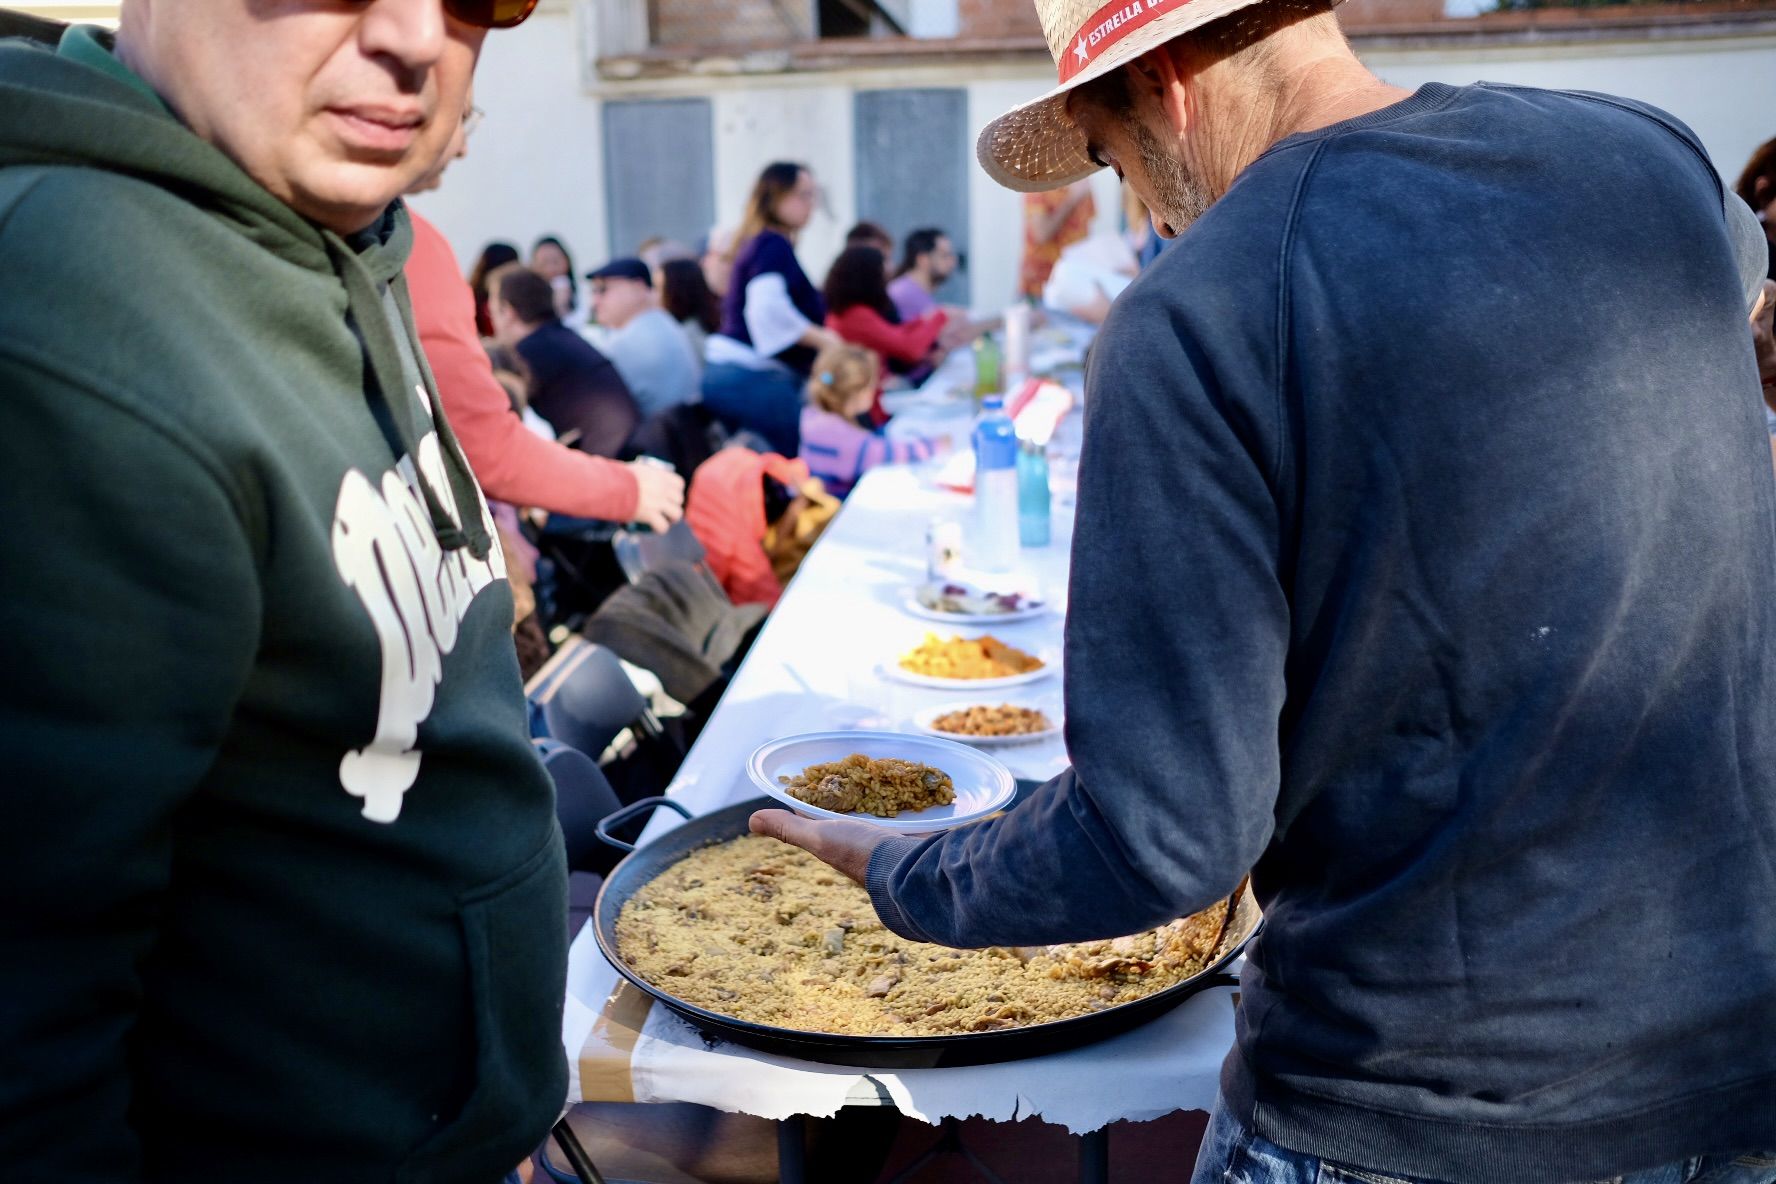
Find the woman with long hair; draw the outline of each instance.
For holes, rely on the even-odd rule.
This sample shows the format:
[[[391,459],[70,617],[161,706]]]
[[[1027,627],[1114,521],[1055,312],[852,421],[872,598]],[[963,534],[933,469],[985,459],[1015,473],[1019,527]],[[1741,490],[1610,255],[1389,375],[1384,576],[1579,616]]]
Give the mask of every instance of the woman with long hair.
[[[904,323],[887,290],[884,255],[875,247],[859,246],[845,249],[830,267],[824,289],[827,312],[826,325],[846,341],[877,352],[890,361],[897,361],[910,366],[934,361],[934,351],[948,316],[941,308]]]
[[[797,453],[802,392],[817,350],[836,339],[823,326],[827,308],[795,256],[795,238],[812,216],[819,191],[806,166],[780,161],[765,167],[755,184],[737,238],[737,247],[718,332],[708,339],[703,387],[704,404],[731,430],[750,430],[762,436],[774,451],[790,457]]]
[[[938,308],[903,325],[887,289],[885,257],[876,247],[858,246],[845,249],[834,262],[825,281],[826,325],[845,341],[872,351],[881,357],[883,382],[895,363],[904,373],[927,372],[943,359],[938,342],[947,322],[947,314]],[[871,407],[870,416],[878,425],[887,421],[878,399]]]

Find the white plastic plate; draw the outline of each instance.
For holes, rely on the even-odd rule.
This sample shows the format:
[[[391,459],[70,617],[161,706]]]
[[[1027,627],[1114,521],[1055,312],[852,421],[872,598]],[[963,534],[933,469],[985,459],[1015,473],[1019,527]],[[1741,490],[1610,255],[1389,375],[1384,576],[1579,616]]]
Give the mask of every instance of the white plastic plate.
[[[795,812],[809,818],[860,820],[891,831],[917,833],[935,832],[979,820],[1008,806],[1016,793],[1014,775],[996,759],[965,744],[929,736],[875,731],[839,731],[807,734],[771,741],[754,750],[746,765],[750,778],[761,790]],[[885,819],[865,814],[841,814],[812,806],[789,795],[777,778],[796,775],[811,765],[840,760],[856,752],[872,759],[895,758],[926,764],[949,774],[956,794],[952,803]]]
[[[1059,713],[1047,707],[1031,703],[1015,703],[1011,705],[1042,711],[1051,722],[1051,727],[1044,731],[1002,736],[987,736],[965,735],[939,730],[933,724],[938,717],[975,706],[996,706],[1005,701],[992,696],[981,696],[971,700],[954,702],[921,711],[912,717],[913,726],[920,733],[977,747],[998,747],[1043,741],[1060,735],[1062,730]]]
[[[931,608],[922,604],[915,595],[906,597],[903,607],[909,614],[927,620],[961,626],[978,626],[987,627],[1023,621],[1042,615],[1050,611],[1050,605],[1045,601],[1039,601],[1009,612],[975,613],[953,613]]]

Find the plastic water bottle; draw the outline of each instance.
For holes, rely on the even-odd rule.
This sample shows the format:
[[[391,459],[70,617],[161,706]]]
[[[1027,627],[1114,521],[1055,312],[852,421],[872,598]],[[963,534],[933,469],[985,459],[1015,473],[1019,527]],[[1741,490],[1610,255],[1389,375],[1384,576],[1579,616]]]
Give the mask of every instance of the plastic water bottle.
[[[1028,548],[1045,547],[1051,542],[1049,469],[1046,451],[1034,441],[1021,439],[1017,462],[1018,485],[1019,533],[1021,546]]]
[[[1007,571],[1015,565],[1019,543],[1018,444],[1012,419],[1004,412],[1002,396],[995,394],[986,396],[972,435],[976,464],[975,476],[976,550],[972,564],[986,571]]]

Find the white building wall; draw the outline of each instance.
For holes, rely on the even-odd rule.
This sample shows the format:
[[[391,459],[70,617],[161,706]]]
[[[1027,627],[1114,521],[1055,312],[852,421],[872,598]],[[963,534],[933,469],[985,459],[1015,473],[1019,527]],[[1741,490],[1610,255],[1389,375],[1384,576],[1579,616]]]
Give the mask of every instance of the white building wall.
[[[1702,41],[1651,41],[1580,46],[1554,46],[1495,49],[1482,58],[1445,51],[1375,51],[1363,55],[1371,68],[1388,82],[1411,88],[1432,80],[1460,85],[1486,81],[1543,87],[1592,90],[1645,101],[1678,117],[1697,134],[1720,172],[1731,184],[1757,145],[1776,135],[1776,35]]]
[[[906,86],[953,86],[967,89],[971,136],[999,113],[1051,87],[1053,74],[1037,66],[925,66],[814,75],[725,76],[627,84],[602,83],[581,73],[593,47],[583,47],[569,12],[544,10],[517,31],[490,34],[477,78],[476,102],[488,113],[466,159],[453,167],[442,190],[414,203],[446,231],[465,266],[486,240],[501,236],[525,248],[540,232],[560,232],[587,268],[607,257],[600,129],[600,92],[624,98],[702,95],[713,101],[716,207],[721,224],[736,223],[758,169],[773,159],[810,163],[826,192],[826,205],[803,235],[800,256],[818,283],[850,224],[871,212],[856,209],[852,95],[858,90]],[[1592,89],[1644,100],[1671,112],[1694,128],[1724,176],[1734,177],[1753,148],[1776,131],[1776,34],[1713,41],[1669,40],[1475,50],[1370,50],[1365,59],[1386,80],[1409,87],[1431,80],[1462,84],[1482,79],[1530,85]],[[975,303],[984,309],[1003,304],[1015,289],[1021,243],[1021,200],[976,169],[970,174],[970,259]],[[1114,179],[1105,173],[1096,182],[1100,229],[1114,228],[1120,218]]]
[[[486,117],[468,145],[468,156],[452,165],[440,190],[415,198],[412,205],[435,222],[450,240],[466,273],[484,243],[497,239],[509,240],[524,254],[539,235],[556,233],[568,244],[582,273],[601,263],[607,254],[601,104],[584,90],[576,19],[566,9],[544,9],[515,29],[489,33],[476,72],[474,101]]]

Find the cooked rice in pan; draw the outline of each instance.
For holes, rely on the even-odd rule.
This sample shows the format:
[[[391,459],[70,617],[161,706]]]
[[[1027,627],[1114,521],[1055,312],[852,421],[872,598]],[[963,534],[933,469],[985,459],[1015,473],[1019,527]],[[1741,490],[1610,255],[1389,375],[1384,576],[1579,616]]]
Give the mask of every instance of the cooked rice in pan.
[[[865,891],[802,850],[761,836],[745,836],[694,851],[637,891],[624,905],[616,925],[619,953],[642,978],[685,1002],[743,1021],[802,1031],[857,1035],[943,1035],[1027,1026],[1102,1010],[1158,992],[1200,972],[1212,961],[1226,915],[1226,902],[1148,932],[1111,940],[1033,948],[962,951],[905,940],[880,925]]]

